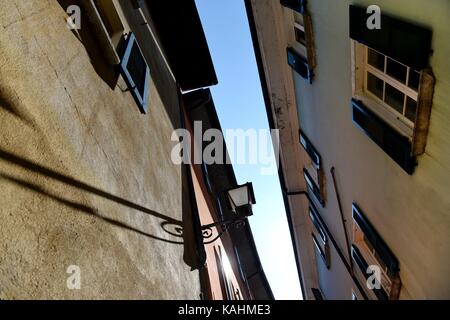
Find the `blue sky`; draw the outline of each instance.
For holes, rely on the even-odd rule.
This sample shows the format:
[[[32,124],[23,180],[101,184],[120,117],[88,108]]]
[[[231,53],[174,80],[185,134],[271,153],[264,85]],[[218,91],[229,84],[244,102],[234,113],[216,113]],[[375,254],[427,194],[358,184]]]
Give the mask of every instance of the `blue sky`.
[[[230,129],[269,129],[268,123],[246,12],[243,0],[196,0],[197,5],[201,18],[219,81],[218,85],[211,88],[215,104],[223,130]],[[261,175],[261,165],[239,165],[235,163],[234,168],[239,183],[252,182],[255,192],[256,202],[250,222],[262,264],[276,299],[301,299],[301,293],[288,225],[279,182],[277,175]]]

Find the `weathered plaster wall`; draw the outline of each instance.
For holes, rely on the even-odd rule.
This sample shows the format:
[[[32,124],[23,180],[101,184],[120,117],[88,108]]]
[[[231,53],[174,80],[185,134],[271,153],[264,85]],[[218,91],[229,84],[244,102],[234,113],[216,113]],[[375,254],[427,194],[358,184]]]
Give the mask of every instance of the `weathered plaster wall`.
[[[306,185],[302,172],[303,165],[308,160],[303,152],[299,143],[298,130],[299,126],[297,115],[295,88],[291,69],[286,62],[286,48],[288,41],[288,31],[294,23],[292,11],[283,9],[278,0],[251,0],[251,4],[255,21],[267,85],[270,97],[272,115],[276,128],[280,130],[280,164],[282,165],[285,183],[289,192],[306,190]],[[311,245],[311,229],[307,212],[308,204],[304,196],[290,196],[288,200],[292,214],[292,221],[297,248],[296,254],[300,257],[300,261],[308,262],[300,265],[300,275],[305,286],[304,299],[313,298],[310,289],[312,283],[317,284],[317,279],[315,265],[315,255]]]
[[[448,270],[450,263],[450,145],[448,141],[450,134],[450,96],[448,90],[450,86],[450,44],[449,39],[450,29],[448,21],[450,14],[450,2],[446,0],[426,1],[412,0],[384,1],[355,1],[364,5],[378,4],[383,11],[430,27],[433,31],[433,45],[434,53],[430,61],[437,80],[431,117],[431,123],[426,153],[418,159],[419,164],[413,176],[408,175],[352,123],[350,106],[351,92],[351,57],[348,20],[348,7],[351,1],[321,0],[308,2],[313,21],[317,61],[316,78],[311,86],[294,72],[300,124],[321,154],[327,176],[328,207],[320,211],[342,248],[346,247],[330,173],[330,167],[335,166],[346,219],[351,222],[351,201],[357,202],[400,261],[401,277],[403,284],[401,298],[450,298],[450,281],[448,277]],[[323,290],[335,293],[335,286],[349,286],[335,277]]]
[[[166,240],[180,242],[179,238],[173,238],[161,229],[160,222],[173,219],[181,222],[181,169],[170,161],[172,124],[152,80],[150,84],[149,114],[145,116],[140,114],[129,92],[122,92],[126,87],[122,80],[112,89],[103,79],[102,69],[96,68],[92,55],[87,54],[85,44],[66,28],[66,13],[56,0],[0,0],[0,295],[0,299],[29,298],[129,298],[196,299],[200,291],[197,271],[193,273],[183,261],[183,244],[166,242]],[[68,290],[66,285],[68,265],[78,265],[81,269],[82,290]]]

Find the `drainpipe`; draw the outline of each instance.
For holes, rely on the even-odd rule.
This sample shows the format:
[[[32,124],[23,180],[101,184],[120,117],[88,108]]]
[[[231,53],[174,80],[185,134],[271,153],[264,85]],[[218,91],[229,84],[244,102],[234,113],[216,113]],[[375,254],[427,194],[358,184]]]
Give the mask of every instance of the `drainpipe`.
[[[197,253],[198,263],[197,267],[193,267],[192,269],[199,269],[200,272],[204,272],[204,266],[206,262],[206,253],[203,240],[202,229],[198,209],[195,193],[193,186],[193,181],[191,169],[190,164],[184,163],[183,165],[186,172],[186,175],[188,182],[189,197],[190,201],[192,215],[196,249]],[[184,107],[183,99],[180,86],[177,82],[178,97],[179,101],[179,108],[180,122],[181,128],[186,130],[186,125]],[[189,152],[189,160],[190,158],[190,150],[184,150],[185,152]]]
[[[347,231],[346,225],[346,221],[343,214],[342,206],[339,191],[337,185],[335,174],[335,167],[333,166],[330,170],[333,180],[334,187],[338,204],[341,220],[343,226],[348,255],[349,262],[351,275],[353,276],[354,274],[353,265],[353,261],[351,257],[351,248]]]

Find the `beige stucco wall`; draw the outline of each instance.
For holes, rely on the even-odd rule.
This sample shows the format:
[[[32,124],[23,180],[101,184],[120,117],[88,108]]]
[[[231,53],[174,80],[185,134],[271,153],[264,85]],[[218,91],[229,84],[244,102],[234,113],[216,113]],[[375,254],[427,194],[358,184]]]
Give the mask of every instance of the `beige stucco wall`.
[[[300,124],[321,154],[327,176],[327,207],[320,212],[341,245],[345,249],[345,241],[329,168],[335,166],[346,219],[351,222],[351,210],[352,200],[357,202],[400,261],[400,274],[403,286],[400,298],[450,298],[450,281],[448,274],[450,263],[450,143],[450,95],[448,89],[450,85],[450,50],[448,18],[450,14],[450,2],[446,0],[421,1],[417,0],[377,1],[353,1],[364,5],[378,4],[383,12],[393,14],[406,20],[415,21],[430,27],[433,32],[433,45],[434,53],[430,61],[437,80],[435,90],[428,142],[425,154],[417,159],[419,163],[413,176],[408,175],[352,123],[350,104],[351,94],[351,57],[348,20],[348,7],[350,0],[320,0],[308,2],[313,21],[317,61],[316,78],[311,86],[294,72]],[[343,291],[350,292],[345,287],[352,284],[347,281],[343,282],[337,275],[323,290],[329,292],[336,291],[335,286],[341,286]]]
[[[413,0],[375,0],[359,1],[337,0],[320,0],[308,1],[308,8],[312,17],[317,63],[313,85],[309,84],[287,65],[286,46],[294,44],[294,11],[281,6],[279,0],[251,0],[263,66],[271,101],[272,114],[280,131],[281,156],[286,184],[290,192],[305,189],[301,168],[309,160],[304,156],[298,157],[298,126],[306,133],[321,155],[326,176],[326,208],[317,206],[343,253],[347,257],[345,238],[330,171],[334,165],[348,229],[351,233],[351,204],[356,201],[400,261],[400,274],[403,284],[400,299],[450,298],[450,280],[447,273],[450,263],[450,145],[448,141],[450,134],[450,76],[450,50],[448,18],[450,14],[450,2],[446,0],[427,1]],[[426,153],[418,159],[419,164],[413,176],[409,176],[374,143],[353,124],[350,105],[351,95],[351,44],[349,36],[348,7],[350,3],[378,4],[384,12],[429,26],[433,31],[433,44],[434,54],[429,61],[437,79],[431,117],[431,124]],[[311,224],[307,215],[307,204],[301,196],[290,196],[289,201],[301,265],[301,270],[306,298],[312,298],[311,287],[320,287],[327,299],[351,299],[352,289],[361,297],[335,248],[330,243],[331,269],[327,270],[320,259],[316,259],[311,238]]]
[[[172,124],[153,82],[150,83],[149,115],[141,115],[130,93],[121,91],[127,87],[121,78],[113,89],[104,81],[86,51],[84,44],[66,26],[66,13],[56,0],[0,0],[0,281],[0,299],[29,298],[131,298],[196,299],[200,293],[198,273],[192,272],[183,260],[183,245],[165,242],[164,240],[181,241],[164,232],[160,226],[165,216],[181,221],[181,170],[170,161]],[[66,286],[67,275],[66,270],[71,264],[81,267],[81,290],[68,290]]]

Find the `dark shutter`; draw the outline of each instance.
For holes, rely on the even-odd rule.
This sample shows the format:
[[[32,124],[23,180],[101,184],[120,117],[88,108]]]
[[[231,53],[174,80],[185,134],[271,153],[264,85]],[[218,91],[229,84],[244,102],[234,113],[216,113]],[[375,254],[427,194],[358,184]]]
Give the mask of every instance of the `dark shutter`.
[[[316,210],[316,209],[311,206],[310,205],[309,210],[310,218],[313,224],[319,233],[322,240],[325,244],[327,241],[327,237],[322,225],[318,216],[319,215]]]
[[[282,0],[280,1],[281,5],[296,11],[302,14],[306,11],[306,8],[307,0]]]
[[[289,47],[288,49],[287,47],[287,55],[288,63],[296,72],[310,83],[312,83],[313,72],[309,65],[308,64],[307,60],[302,57],[298,54],[296,53],[294,49]]]
[[[399,133],[374,113],[364,106],[362,102],[352,99],[353,119],[354,123],[361,129],[382,149],[409,174],[413,174],[416,163],[416,158],[411,155],[412,154],[411,150],[412,146],[409,139]]]
[[[135,35],[131,32],[126,40],[124,53],[121,60],[120,67],[120,71],[140,110],[144,115],[147,111],[148,93],[148,88],[150,77],[149,69],[145,60],[136,41]]]
[[[367,271],[368,267],[368,263],[366,262],[364,258],[361,254],[358,248],[354,245],[352,245],[351,252],[353,260],[354,260],[366,279],[371,275]],[[372,290],[376,296],[379,300],[388,300],[388,296],[384,289],[383,288],[377,289],[375,288]]]
[[[387,267],[389,276],[394,277],[398,274],[399,268],[399,263],[397,259],[383,240],[379,235],[371,224],[364,215],[357,205],[353,203],[352,215],[354,220],[358,225],[365,236],[375,250],[377,254],[386,266]]]
[[[312,192],[316,198],[322,206],[323,208],[325,205],[325,201],[322,199],[319,187],[317,185],[309,173],[306,169],[303,169],[305,181],[306,181],[308,187]]]
[[[431,54],[431,41],[432,35],[431,30],[420,26],[397,19],[387,15],[381,14],[381,29],[376,29],[370,30],[367,26],[367,21],[371,14],[367,14],[366,8],[350,5],[350,37],[355,40],[376,50],[417,70],[421,70],[427,67],[430,54]]]
[[[314,164],[319,168],[320,168],[321,164],[321,157],[314,146],[312,144],[307,136],[300,129],[300,143],[311,158]]]
[[[312,234],[312,237],[314,245],[317,251],[321,257],[323,261],[327,268],[328,269],[330,269],[330,266],[329,261],[326,255],[316,238],[314,234]]]

